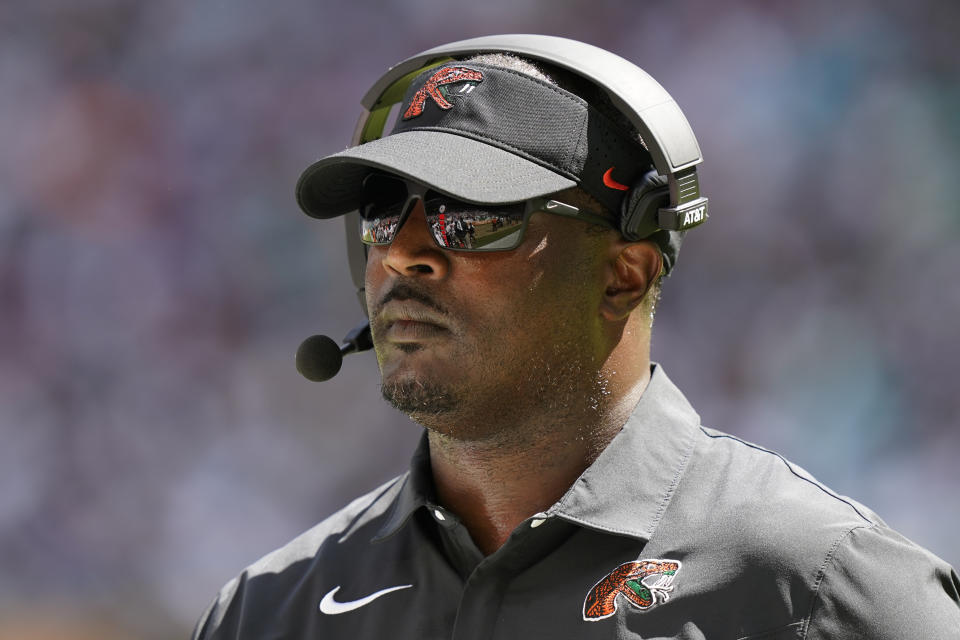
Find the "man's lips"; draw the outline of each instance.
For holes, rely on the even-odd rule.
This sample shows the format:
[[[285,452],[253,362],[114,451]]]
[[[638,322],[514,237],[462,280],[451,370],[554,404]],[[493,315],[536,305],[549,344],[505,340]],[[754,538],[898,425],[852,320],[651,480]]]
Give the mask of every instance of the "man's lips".
[[[417,342],[450,336],[451,332],[447,319],[440,313],[418,302],[407,300],[390,302],[384,305],[377,317],[375,325],[380,331],[375,332],[388,341],[393,342]]]
[[[420,342],[441,337],[450,333],[445,329],[433,324],[426,323],[408,320],[398,320],[387,326],[385,338],[389,341],[397,343],[406,342]]]

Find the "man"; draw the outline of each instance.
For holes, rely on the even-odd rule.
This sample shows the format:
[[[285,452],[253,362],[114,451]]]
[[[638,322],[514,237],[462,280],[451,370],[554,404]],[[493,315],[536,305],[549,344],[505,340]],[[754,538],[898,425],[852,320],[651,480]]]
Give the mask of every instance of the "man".
[[[454,226],[457,239],[457,246],[461,248],[467,247],[468,248],[472,248],[467,241],[467,226],[462,216],[458,216],[455,221]]]
[[[412,79],[392,134],[317,162],[301,176],[297,199],[308,214],[326,218],[359,209],[367,251],[365,293],[385,399],[427,428],[408,473],[365,495],[290,543],[255,563],[226,585],[196,627],[196,638],[960,638],[960,581],[950,566],[895,533],[867,508],[834,493],[774,453],[702,426],[698,416],[659,366],[649,362],[652,321],[662,278],[675,265],[680,234],[662,229],[630,240],[619,218],[621,201],[652,165],[651,156],[610,100],[569,74],[498,54],[433,65]],[[432,229],[442,218],[469,210],[516,221],[510,233],[470,252],[447,245]],[[581,162],[568,172],[563,146],[589,139]],[[456,163],[435,160],[458,144],[468,149]],[[393,232],[372,242],[367,229],[393,223]],[[546,122],[536,133],[516,123]],[[522,198],[499,197],[525,190]]]

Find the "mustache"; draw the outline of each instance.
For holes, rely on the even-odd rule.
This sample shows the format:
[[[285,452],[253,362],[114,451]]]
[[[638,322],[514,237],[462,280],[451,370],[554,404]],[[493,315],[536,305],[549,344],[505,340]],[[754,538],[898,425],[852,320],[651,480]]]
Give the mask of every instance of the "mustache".
[[[444,315],[448,315],[448,310],[422,289],[411,285],[407,283],[397,283],[379,300],[374,304],[374,316],[379,316],[384,306],[391,301],[396,300],[400,301],[411,300],[418,302]]]

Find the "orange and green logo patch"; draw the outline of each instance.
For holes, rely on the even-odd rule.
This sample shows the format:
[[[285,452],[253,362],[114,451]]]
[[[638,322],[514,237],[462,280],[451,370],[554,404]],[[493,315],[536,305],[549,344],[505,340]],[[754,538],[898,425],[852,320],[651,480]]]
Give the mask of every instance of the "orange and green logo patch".
[[[413,96],[409,105],[402,118],[406,120],[416,117],[422,114],[428,98],[432,99],[436,106],[444,110],[450,110],[454,105],[447,98],[447,85],[464,82],[469,83],[461,89],[461,93],[469,93],[477,83],[482,82],[483,76],[481,71],[464,67],[455,66],[453,67],[445,67],[433,74]]]
[[[588,593],[584,601],[583,614],[584,621],[596,621],[612,616],[618,609],[618,595],[642,610],[667,602],[673,589],[673,582],[681,567],[680,561],[665,559],[646,559],[622,564],[598,582]]]

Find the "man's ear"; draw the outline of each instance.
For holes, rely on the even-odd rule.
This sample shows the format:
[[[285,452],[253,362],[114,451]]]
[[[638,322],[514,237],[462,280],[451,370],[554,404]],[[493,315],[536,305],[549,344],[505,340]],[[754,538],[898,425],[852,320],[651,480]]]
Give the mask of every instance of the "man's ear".
[[[663,258],[659,248],[654,242],[647,240],[632,242],[618,240],[611,248],[607,282],[601,309],[602,317],[612,321],[623,320],[636,308],[640,305],[662,271]]]

